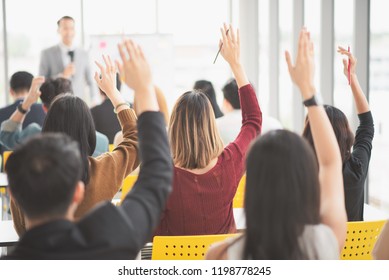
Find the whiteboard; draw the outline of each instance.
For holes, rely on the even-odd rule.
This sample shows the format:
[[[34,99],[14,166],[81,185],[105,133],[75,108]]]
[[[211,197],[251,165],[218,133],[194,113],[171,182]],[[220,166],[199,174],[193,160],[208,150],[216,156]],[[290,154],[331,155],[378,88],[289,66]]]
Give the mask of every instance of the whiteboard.
[[[150,65],[152,70],[154,84],[161,88],[165,95],[166,99],[169,99],[169,93],[172,93],[174,89],[174,53],[173,36],[170,34],[131,34],[125,35],[122,34],[118,35],[91,35],[89,39],[89,54],[92,62],[96,61],[103,62],[102,56],[103,54],[108,55],[114,60],[116,59],[121,61],[117,46],[124,38],[129,38],[141,46]],[[122,85],[121,91],[127,101],[133,102],[133,92],[123,83]],[[98,70],[97,66],[94,65],[93,69]]]

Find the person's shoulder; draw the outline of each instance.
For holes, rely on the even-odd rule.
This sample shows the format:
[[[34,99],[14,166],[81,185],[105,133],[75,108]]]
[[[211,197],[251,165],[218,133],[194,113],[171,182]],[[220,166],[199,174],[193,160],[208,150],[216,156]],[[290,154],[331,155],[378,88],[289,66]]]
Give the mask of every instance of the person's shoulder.
[[[51,53],[59,48],[59,47],[58,45],[54,45],[52,46],[51,46],[42,50],[42,54],[44,54]]]

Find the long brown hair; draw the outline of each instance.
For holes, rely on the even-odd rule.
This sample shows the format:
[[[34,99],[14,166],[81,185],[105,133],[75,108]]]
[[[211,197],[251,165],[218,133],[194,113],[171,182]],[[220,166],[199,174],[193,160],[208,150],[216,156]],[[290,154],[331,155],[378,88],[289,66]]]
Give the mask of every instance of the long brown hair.
[[[169,137],[173,158],[174,164],[179,167],[187,169],[197,169],[206,167],[211,160],[219,156],[223,150],[224,146],[217,128],[214,113],[211,105],[205,94],[195,90],[184,93],[177,101],[173,109],[169,126]]]
[[[351,154],[351,148],[354,143],[354,136],[350,128],[347,118],[343,112],[337,108],[329,105],[323,105],[334,131],[340,150],[342,159],[342,163],[344,163],[350,158]],[[310,126],[309,121],[307,116],[305,128],[302,135],[310,144],[314,149],[314,145]]]

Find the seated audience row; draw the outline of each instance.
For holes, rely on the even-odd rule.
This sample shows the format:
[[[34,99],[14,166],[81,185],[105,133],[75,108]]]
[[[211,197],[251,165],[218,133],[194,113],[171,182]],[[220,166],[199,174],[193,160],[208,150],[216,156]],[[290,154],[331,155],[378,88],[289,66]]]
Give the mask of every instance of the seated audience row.
[[[345,49],[339,47],[339,52],[351,60],[351,87],[361,122],[354,140],[346,118],[340,110],[319,103],[314,84],[314,57],[313,44],[306,29],[301,30],[297,57],[294,66],[287,51],[286,60],[291,78],[299,89],[308,112],[303,137],[285,130],[273,130],[258,138],[262,128],[262,115],[254,89],[249,82],[240,61],[240,32],[225,24],[221,31],[221,55],[228,62],[234,77],[223,89],[226,107],[240,115],[240,131],[233,132],[235,139],[222,141],[217,125],[227,120],[230,135],[235,122],[228,113],[216,120],[220,113],[214,93],[208,96],[199,90],[187,91],[176,102],[169,122],[167,139],[162,114],[155,112],[159,110],[158,89],[153,86],[150,69],[141,49],[131,41],[125,41],[119,48],[123,65],[119,64],[120,75],[128,86],[135,91],[134,108],[138,115],[139,144],[136,127],[136,117],[116,88],[116,68],[109,57],[103,56],[105,67],[97,63],[102,75],[95,74],[96,82],[112,103],[122,128],[123,140],[112,153],[106,153],[96,158],[91,157],[96,145],[96,134],[92,116],[85,102],[70,94],[61,94],[52,101],[42,129],[43,134],[20,146],[10,158],[6,168],[12,197],[11,206],[15,226],[22,238],[15,250],[7,258],[103,259],[134,258],[142,246],[154,235],[188,235],[234,233],[236,229],[233,213],[232,202],[240,180],[247,168],[245,202],[246,230],[242,235],[214,245],[206,257],[210,259],[337,259],[345,241],[347,215],[350,220],[363,219],[363,187],[370,159],[374,129],[372,115],[355,73],[356,59]],[[100,201],[111,200],[120,187],[124,178],[138,165],[138,156],[142,156],[142,167],[134,188],[118,208],[106,203],[94,208]],[[21,123],[25,116],[24,110],[36,102],[40,94],[39,87],[43,81],[40,77],[33,80],[30,91],[20,107],[2,127],[1,140],[5,131],[9,134],[9,121]],[[209,85],[201,80],[195,87],[209,90]],[[54,184],[57,192],[47,191]],[[343,61],[347,76],[347,61]],[[52,135],[59,132],[69,135]],[[169,197],[170,184],[173,188]]]

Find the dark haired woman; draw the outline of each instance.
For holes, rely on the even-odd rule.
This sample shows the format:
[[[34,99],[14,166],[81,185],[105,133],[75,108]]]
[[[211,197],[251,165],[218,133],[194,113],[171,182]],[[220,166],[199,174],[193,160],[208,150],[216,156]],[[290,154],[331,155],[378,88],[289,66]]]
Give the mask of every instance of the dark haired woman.
[[[207,254],[207,259],[337,259],[343,246],[346,235],[346,216],[344,204],[341,163],[341,157],[334,133],[324,110],[315,100],[315,88],[313,84],[314,63],[313,46],[308,32],[304,28],[300,34],[296,64],[292,67],[290,55],[286,52],[286,59],[292,80],[299,87],[311,121],[312,133],[317,156],[317,161],[311,147],[300,135],[284,130],[279,130],[267,133],[256,140],[251,147],[247,158],[246,189],[245,198],[246,230],[243,235],[217,244]]]
[[[200,80],[196,81],[193,87],[193,89],[202,91],[208,98],[211,104],[216,119],[221,117],[224,115],[223,114],[217,102],[215,90],[212,83],[210,81],[204,80]]]
[[[359,84],[357,76],[355,72],[357,61],[352,54],[343,48],[339,47],[338,52],[343,55],[347,55],[350,61],[350,84],[357,110],[359,121],[359,126],[356,132],[355,140],[347,119],[342,111],[332,106],[324,106],[335,133],[341,153],[343,166],[343,177],[345,197],[346,209],[348,221],[362,221],[364,208],[364,186],[368,173],[369,164],[371,156],[372,144],[374,133],[374,126],[373,119],[368,102]],[[309,121],[307,117],[307,120],[303,135],[313,147],[313,140]],[[344,73],[348,78],[348,63],[345,58],[343,61],[344,67]]]
[[[94,124],[92,116],[88,107],[84,101],[78,97],[68,94],[64,94],[56,97],[50,107],[43,128],[42,132],[64,132],[70,136],[79,143],[80,151],[83,162],[83,172],[82,179],[85,185],[85,197],[77,209],[75,217],[79,219],[98,203],[106,200],[111,201],[121,186],[124,178],[138,166],[137,138],[136,117],[135,113],[124,100],[122,96],[116,88],[116,72],[115,67],[109,59],[104,57],[106,65],[105,70],[99,63],[98,65],[101,71],[101,78],[96,73],[95,78],[98,85],[108,96],[115,108],[123,133],[123,141],[111,152],[105,153],[96,158],[91,157],[96,145],[96,137]],[[13,200],[11,200],[11,209],[15,228],[18,234],[22,235],[25,231],[26,226],[23,212]],[[28,98],[37,100],[39,96],[39,83],[30,92]]]

